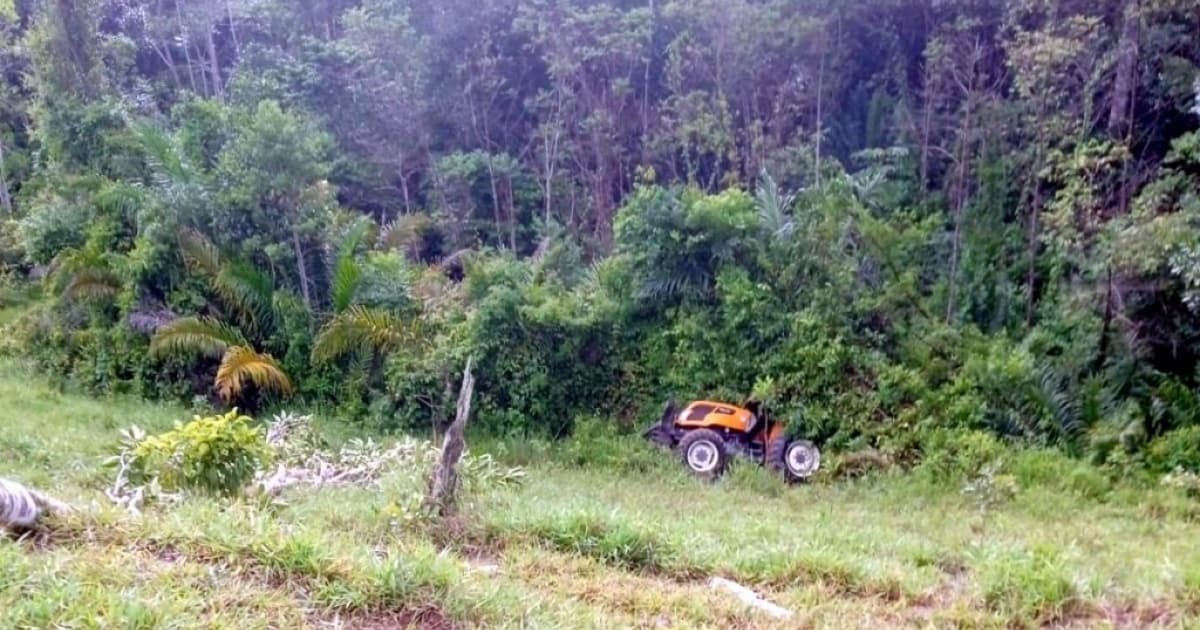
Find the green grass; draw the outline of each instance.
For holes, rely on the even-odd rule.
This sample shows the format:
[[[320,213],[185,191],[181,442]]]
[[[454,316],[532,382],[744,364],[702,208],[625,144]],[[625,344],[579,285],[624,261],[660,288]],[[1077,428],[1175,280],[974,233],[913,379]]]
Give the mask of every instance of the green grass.
[[[0,474],[50,491],[84,509],[43,541],[0,541],[0,628],[345,628],[394,625],[575,628],[673,627],[677,628],[780,627],[704,584],[712,574],[736,579],[798,614],[791,627],[1195,627],[1200,621],[1200,528],[1195,501],[1172,489],[1111,483],[1096,472],[1046,450],[1015,454],[1016,495],[989,507],[960,491],[961,484],[922,475],[872,475],[856,481],[787,486],[755,466],[741,464],[723,481],[705,484],[682,473],[674,458],[632,442],[529,445],[481,441],[473,448],[532,463],[524,486],[470,497],[460,517],[432,530],[396,522],[389,503],[412,490],[402,478],[386,479],[379,490],[345,489],[290,493],[282,506],[196,497],[174,507],[152,507],[140,519],[110,507],[102,492],[112,473],[101,462],[117,448],[118,430],[133,423],[155,431],[191,415],[180,408],[123,399],[99,400],[55,392],[18,364],[0,364]]]

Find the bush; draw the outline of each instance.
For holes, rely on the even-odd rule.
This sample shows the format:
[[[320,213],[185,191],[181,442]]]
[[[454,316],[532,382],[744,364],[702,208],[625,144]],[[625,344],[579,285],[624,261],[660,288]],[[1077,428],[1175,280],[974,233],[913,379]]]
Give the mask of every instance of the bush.
[[[630,472],[646,472],[663,466],[665,462],[675,463],[673,455],[658,451],[638,436],[621,433],[614,422],[597,419],[578,420],[573,433],[563,449],[563,457],[568,465],[580,467],[613,469]]]
[[[1054,449],[1031,449],[1015,452],[1007,468],[1022,487],[1045,487],[1059,489],[1089,499],[1101,499],[1109,493],[1112,487],[1110,480],[1098,469],[1090,465],[1079,462]]]
[[[975,430],[936,430],[930,432],[923,441],[923,459],[917,469],[937,480],[955,480],[977,476],[986,468],[1002,460],[1008,453],[1008,447],[992,434]]]
[[[167,490],[195,489],[216,494],[231,495],[240,491],[252,478],[258,468],[269,460],[272,454],[261,429],[251,426],[251,419],[234,410],[222,415],[195,418],[186,424],[177,423],[175,429],[140,441],[133,449],[131,467],[133,481],[146,482],[155,479]]]
[[[1200,472],[1200,425],[1196,425],[1174,430],[1162,435],[1151,442],[1148,448],[1147,458],[1149,466],[1154,472],[1165,473],[1177,469],[1194,472]]]
[[[83,245],[88,225],[92,223],[93,213],[85,201],[65,199],[56,195],[46,195],[37,199],[31,206],[29,214],[20,222],[20,230],[22,241],[19,245],[34,264],[47,264],[61,251]]]

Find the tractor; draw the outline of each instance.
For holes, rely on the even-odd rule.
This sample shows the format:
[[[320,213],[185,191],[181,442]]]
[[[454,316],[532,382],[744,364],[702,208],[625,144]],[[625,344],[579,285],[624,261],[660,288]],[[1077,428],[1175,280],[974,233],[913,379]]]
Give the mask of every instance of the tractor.
[[[647,440],[678,452],[685,466],[697,476],[708,479],[720,477],[727,469],[731,456],[742,456],[779,472],[790,482],[805,481],[817,472],[820,464],[820,451],[811,441],[786,437],[784,424],[770,417],[759,403],[752,401],[740,405],[697,399],[679,411],[674,401],[668,401],[659,421],[642,433]]]

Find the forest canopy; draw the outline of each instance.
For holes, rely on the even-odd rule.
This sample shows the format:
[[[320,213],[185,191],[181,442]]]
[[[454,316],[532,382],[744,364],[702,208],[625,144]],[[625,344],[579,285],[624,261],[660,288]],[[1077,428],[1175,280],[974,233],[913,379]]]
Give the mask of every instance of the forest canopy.
[[[5,331],[4,352],[30,357],[46,374],[85,389],[258,408],[295,398],[384,429],[426,429],[452,416],[455,377],[467,355],[476,363],[478,427],[492,432],[563,436],[583,419],[626,424],[649,420],[667,397],[755,397],[791,421],[792,431],[840,448],[873,447],[907,458],[963,432],[1060,447],[1110,465],[1200,469],[1200,17],[1191,0],[828,1],[812,0],[0,0],[0,302],[29,306]]]

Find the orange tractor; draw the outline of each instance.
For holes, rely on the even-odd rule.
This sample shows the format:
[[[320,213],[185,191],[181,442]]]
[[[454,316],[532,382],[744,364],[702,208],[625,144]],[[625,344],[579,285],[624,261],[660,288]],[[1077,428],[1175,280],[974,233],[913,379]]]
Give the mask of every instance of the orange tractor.
[[[740,455],[778,471],[789,481],[803,481],[816,473],[820,464],[820,451],[811,441],[787,438],[784,424],[769,417],[758,403],[749,402],[741,406],[719,402],[700,400],[690,403],[680,411],[672,400],[667,403],[660,421],[646,430],[643,435],[649,441],[678,451],[686,467],[698,476],[713,479],[724,473],[732,456]]]

